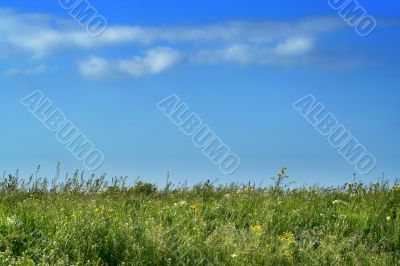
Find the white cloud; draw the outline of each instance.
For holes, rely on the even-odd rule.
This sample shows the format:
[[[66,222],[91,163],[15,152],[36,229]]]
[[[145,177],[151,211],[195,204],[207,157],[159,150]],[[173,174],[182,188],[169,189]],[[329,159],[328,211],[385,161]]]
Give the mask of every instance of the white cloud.
[[[79,70],[82,76],[85,77],[92,78],[96,78],[108,75],[110,70],[109,62],[103,58],[92,56],[88,58],[78,63]]]
[[[15,76],[31,76],[41,74],[47,72],[47,67],[43,65],[38,65],[38,66],[27,68],[21,68],[13,67],[2,72],[2,76],[10,77]]]
[[[31,68],[27,69],[26,72],[27,75],[34,75],[43,73],[47,71],[47,67],[43,65],[41,65]]]
[[[217,44],[250,43],[260,45],[272,45],[295,36],[314,35],[330,32],[344,25],[337,18],[325,17],[320,17],[302,20],[294,23],[269,21],[251,22],[240,21],[227,23],[196,26],[172,26],[146,27],[126,25],[118,26],[109,26],[102,35],[96,38],[92,37],[84,30],[73,22],[42,14],[31,14],[19,13],[6,9],[0,9],[0,42],[0,46],[24,51],[30,53],[37,59],[64,49],[84,49],[121,44],[157,45],[161,42],[169,42],[170,44],[183,43],[200,44],[204,45],[211,44]]]
[[[290,39],[285,42],[281,43],[276,46],[276,50],[277,54],[284,55],[284,56],[301,54],[307,52],[308,52],[313,49],[314,44],[313,40],[309,38],[299,37],[295,37]]]
[[[178,62],[180,58],[180,54],[176,51],[170,48],[160,47],[162,48],[157,48],[148,50],[143,57],[135,57],[130,60],[119,60],[118,65],[118,69],[131,75],[135,77],[139,77],[144,75],[157,74],[169,68],[174,65]]]
[[[79,62],[78,66],[80,72],[83,77],[92,78],[106,77],[115,74],[127,74],[137,78],[147,75],[153,75],[158,74],[177,64],[180,59],[180,54],[174,49],[163,47],[157,47],[159,48],[150,49],[145,52],[143,56],[136,56],[131,59],[108,60],[98,57],[92,56],[83,61]]]
[[[323,36],[346,26],[338,17],[318,17],[305,19],[294,22],[260,21],[241,21],[193,26],[160,26],[146,27],[134,25],[110,25],[103,34],[95,38],[90,35],[72,20],[66,20],[44,14],[19,13],[9,9],[0,9],[0,56],[6,60],[12,60],[13,55],[27,55],[37,61],[46,59],[45,57],[68,51],[72,54],[76,52],[81,56],[86,52],[99,55],[86,58],[78,63],[79,71],[83,77],[95,78],[117,74],[126,74],[135,77],[158,74],[175,65],[184,59],[191,63],[203,64],[218,63],[239,64],[243,65],[254,64],[289,67],[315,64],[319,66],[327,61],[322,55],[328,49],[320,50],[317,45]],[[130,52],[145,49],[143,55],[127,59],[127,55],[122,55],[123,59],[104,59],[101,55],[105,50],[120,49],[121,45],[125,45],[122,50]],[[40,72],[40,69],[31,71],[16,69],[8,69],[9,75],[16,75],[20,73]],[[179,51],[177,47],[185,47],[185,52]],[[172,48],[156,48],[167,45]],[[336,64],[330,60],[331,66]],[[341,61],[335,57],[335,61]]]
[[[8,69],[4,71],[3,71],[2,75],[5,76],[16,76],[22,73],[21,69],[14,67],[9,69]]]
[[[337,17],[317,17],[294,22],[258,21],[249,22],[245,21],[239,21],[216,24],[212,24],[196,26],[169,26],[151,27],[129,26],[110,26],[98,39],[99,43],[105,44],[128,43],[150,44],[159,41],[165,41],[173,43],[214,43],[223,42],[227,43],[238,42],[248,42],[261,44],[271,43],[294,36],[299,35],[321,34],[331,32],[343,26],[343,24]]]
[[[297,38],[292,38],[272,46],[252,44],[236,44],[218,49],[204,49],[195,54],[191,57],[191,61],[195,63],[236,63],[244,65],[247,64],[258,64],[265,65],[282,66],[286,67],[292,65],[292,66],[303,65],[306,60],[304,60],[307,53],[311,52],[314,46],[314,42],[311,38],[305,37],[295,37]]]

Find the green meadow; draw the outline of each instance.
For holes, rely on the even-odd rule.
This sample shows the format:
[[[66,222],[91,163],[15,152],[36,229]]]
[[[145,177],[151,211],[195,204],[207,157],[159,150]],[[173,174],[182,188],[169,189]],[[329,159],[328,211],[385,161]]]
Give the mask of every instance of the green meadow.
[[[107,183],[104,176],[84,179],[78,172],[62,181],[35,177],[22,180],[12,175],[5,177],[0,186],[0,265],[395,265],[400,263],[400,185],[389,186],[385,181],[370,184],[350,183],[334,188],[315,186],[311,187],[289,188],[290,180],[283,168],[274,179],[274,184],[265,188],[236,184],[219,186],[206,182],[192,187],[168,185],[162,188],[138,181],[132,186],[127,186],[124,178],[116,178]]]

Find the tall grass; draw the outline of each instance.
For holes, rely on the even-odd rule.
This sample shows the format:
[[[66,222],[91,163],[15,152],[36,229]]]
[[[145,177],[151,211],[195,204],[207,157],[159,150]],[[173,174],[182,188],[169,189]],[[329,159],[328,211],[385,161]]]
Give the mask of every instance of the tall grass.
[[[107,182],[105,176],[84,178],[82,173],[76,172],[69,178],[49,180],[36,175],[24,180],[18,179],[18,173],[4,177],[0,184],[0,265],[299,265],[391,265],[400,264],[400,186],[389,187],[387,182],[369,184],[353,183],[334,188],[314,187],[289,189],[285,168],[276,176],[274,186],[263,188],[247,185],[214,186],[209,181],[192,187],[173,187],[170,183],[163,189],[138,181],[132,186],[126,186],[126,178],[113,178],[111,182]]]

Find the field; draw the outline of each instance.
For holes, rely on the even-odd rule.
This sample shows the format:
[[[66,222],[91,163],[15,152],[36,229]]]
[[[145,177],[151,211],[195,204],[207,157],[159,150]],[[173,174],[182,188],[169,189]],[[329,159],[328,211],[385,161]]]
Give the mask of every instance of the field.
[[[0,186],[0,265],[299,265],[394,265],[400,263],[400,186],[390,186],[384,182],[365,185],[358,183],[347,184],[337,188],[311,187],[307,188],[287,189],[288,178],[283,168],[274,179],[275,184],[267,188],[259,188],[249,185],[214,186],[208,182],[191,187],[175,187],[169,184],[164,188],[158,189],[152,185],[137,181],[134,186],[126,187],[123,178],[115,178],[107,185],[104,177],[83,179],[78,172],[62,182],[35,177],[22,181],[14,176],[7,176]]]

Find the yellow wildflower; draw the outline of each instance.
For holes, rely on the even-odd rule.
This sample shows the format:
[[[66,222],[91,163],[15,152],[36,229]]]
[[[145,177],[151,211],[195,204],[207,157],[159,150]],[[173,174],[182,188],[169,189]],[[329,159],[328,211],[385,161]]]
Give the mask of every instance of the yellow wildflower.
[[[278,237],[279,240],[284,244],[289,246],[290,245],[294,244],[294,236],[292,232],[286,231],[283,235]]]
[[[196,214],[200,213],[200,206],[197,204],[193,204],[189,207],[191,207],[192,211]]]
[[[293,256],[291,252],[286,250],[284,252],[284,257],[285,257],[287,261],[292,262],[293,262]]]
[[[258,233],[262,232],[262,228],[263,229],[261,225],[255,225],[250,227],[250,232],[255,233],[255,234]]]

